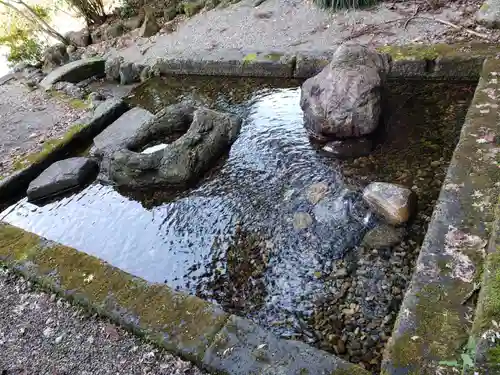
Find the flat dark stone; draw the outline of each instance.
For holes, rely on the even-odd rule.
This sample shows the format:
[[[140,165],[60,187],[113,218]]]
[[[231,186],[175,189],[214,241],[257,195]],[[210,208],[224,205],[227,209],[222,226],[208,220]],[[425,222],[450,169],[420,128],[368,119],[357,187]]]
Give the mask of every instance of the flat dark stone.
[[[109,126],[101,133],[94,138],[94,146],[91,152],[94,155],[101,156],[127,147],[128,142],[135,136],[142,126],[154,118],[154,115],[144,109],[139,107],[135,107],[121,116]]]
[[[280,339],[251,321],[232,315],[224,327],[216,336],[215,340],[205,354],[203,362],[207,367],[234,375],[260,374],[265,375],[313,374],[318,375],[335,373],[336,369],[346,374],[365,374],[364,370],[335,356],[300,342]]]
[[[97,171],[97,165],[95,161],[91,159],[82,157],[76,157],[56,162],[48,168],[38,177],[30,183],[27,191],[28,201],[36,200],[59,194],[82,185]]]

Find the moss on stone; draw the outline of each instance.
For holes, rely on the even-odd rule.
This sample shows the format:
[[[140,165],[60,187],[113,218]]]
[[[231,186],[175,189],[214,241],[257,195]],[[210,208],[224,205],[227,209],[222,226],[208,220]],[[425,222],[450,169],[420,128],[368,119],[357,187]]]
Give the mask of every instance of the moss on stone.
[[[442,55],[451,53],[453,50],[452,46],[446,45],[434,44],[436,45],[417,45],[395,46],[384,46],[377,49],[379,52],[389,54],[394,61],[405,60],[433,60]]]
[[[407,368],[423,374],[422,364],[424,358],[433,358],[437,361],[454,359],[460,355],[461,349],[466,342],[468,337],[467,327],[454,307],[463,299],[466,292],[459,284],[453,289],[458,291],[457,295],[449,295],[442,285],[431,284],[424,287],[417,295],[418,301],[416,305],[415,318],[416,327],[411,333],[407,333],[398,338],[390,349],[393,366],[400,368]]]
[[[0,259],[11,265],[24,267],[28,265],[36,268],[36,274],[31,276],[46,286],[87,304],[97,311],[116,319],[123,324],[128,324],[142,333],[153,337],[166,348],[183,354],[188,358],[200,360],[216,333],[226,321],[227,315],[210,304],[198,298],[173,291],[163,284],[151,284],[107,264],[96,258],[62,245],[54,244],[50,245],[44,244],[38,236],[6,224],[0,224]]]
[[[352,365],[351,367],[345,368],[339,368],[333,371],[330,375],[367,375],[370,373],[369,372],[358,366]]]
[[[72,98],[64,93],[56,90],[49,90],[49,92],[52,96],[60,99],[69,105],[73,108],[81,110],[90,108],[90,104],[87,102],[81,99],[76,98]]]
[[[188,17],[192,17],[193,16],[203,9],[204,5],[204,1],[191,1],[187,2],[183,2],[183,11]]]
[[[500,249],[497,249],[497,252],[489,254],[486,260],[485,265],[482,289],[474,322],[473,331],[477,336],[492,324],[492,320],[500,321]]]
[[[256,60],[257,58],[257,54],[255,53],[249,53],[243,58],[243,62],[244,64],[252,62]]]
[[[266,59],[274,62],[278,62],[282,58],[283,54],[277,53],[268,53],[270,54],[266,54],[265,57]]]
[[[465,43],[456,45],[443,44],[421,45],[420,44],[397,46],[386,46],[378,47],[377,50],[382,53],[386,53],[390,55],[394,61],[407,60],[434,60],[439,57],[467,57],[482,56],[484,57],[493,56],[500,51],[498,45],[482,43]]]
[[[55,150],[65,145],[72,140],[74,136],[82,130],[86,125],[84,124],[73,124],[68,130],[62,137],[58,138],[51,139],[44,142],[41,151],[36,152],[17,158],[13,165],[14,170],[20,170],[25,168],[33,164],[39,163],[44,160]]]
[[[493,364],[499,366],[500,366],[500,345],[489,349],[486,355],[486,358],[489,364]]]

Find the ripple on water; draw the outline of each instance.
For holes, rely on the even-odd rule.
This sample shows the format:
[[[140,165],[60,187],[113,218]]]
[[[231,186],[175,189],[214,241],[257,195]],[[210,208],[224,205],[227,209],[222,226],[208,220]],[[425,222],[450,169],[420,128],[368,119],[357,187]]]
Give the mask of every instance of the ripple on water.
[[[153,192],[121,194],[109,186],[94,184],[71,196],[37,207],[23,200],[5,212],[7,222],[94,255],[133,274],[155,282],[165,282],[170,286],[219,302],[228,310],[249,316],[280,334],[289,335],[301,330],[286,320],[298,315],[307,317],[313,312],[314,304],[325,292],[323,276],[329,274],[332,263],[358,244],[364,233],[373,223],[354,188],[345,181],[341,171],[346,162],[338,162],[319,153],[311,145],[302,124],[302,113],[299,106],[300,91],[297,82],[270,82],[227,78],[210,80],[190,77],[170,81],[162,86],[162,81],[154,81],[135,92],[133,102],[155,111],[183,97],[195,97],[208,105],[237,113],[244,119],[240,135],[225,160],[198,184],[185,192],[174,194],[157,189]],[[401,130],[410,129],[408,137],[383,154],[401,155],[404,150],[419,150],[421,140],[420,128],[410,121],[408,125],[400,124]],[[397,171],[403,165],[411,171],[414,159],[394,157],[389,167]],[[383,179],[385,165],[374,164],[369,178]],[[311,191],[322,196],[311,199]]]

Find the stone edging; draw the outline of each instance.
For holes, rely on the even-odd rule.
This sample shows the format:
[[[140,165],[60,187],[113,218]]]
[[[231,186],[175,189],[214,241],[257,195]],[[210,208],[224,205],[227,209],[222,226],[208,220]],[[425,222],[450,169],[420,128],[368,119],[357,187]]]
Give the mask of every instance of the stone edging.
[[[57,141],[48,152],[33,155],[35,160],[25,167],[12,174],[0,181],[0,205],[7,203],[24,194],[30,182],[34,179],[54,162],[72,153],[77,146],[89,142],[106,127],[128,110],[128,106],[122,100],[107,100],[94,110],[92,115],[81,119],[71,127],[69,132]]]
[[[251,52],[229,51],[222,51],[215,55],[202,58],[189,58],[167,57],[150,59],[138,64],[124,62],[124,66],[135,65],[135,70],[143,72],[136,75],[136,80],[143,80],[156,75],[182,74],[262,77],[293,78],[308,78],[316,74],[329,63],[335,48],[323,51],[312,51],[293,53],[270,51]],[[379,46],[378,51],[389,54],[393,60],[390,78],[418,78],[476,80],[479,76],[485,58],[492,57],[500,53],[500,49],[497,45],[475,44],[460,44],[454,45],[439,44],[435,45]]]
[[[87,308],[109,318],[165,348],[176,353],[200,366],[219,373],[241,375],[254,374],[290,374],[369,375],[366,371],[335,356],[299,342],[279,339],[250,321],[224,312],[217,306],[193,296],[172,290],[164,284],[153,284],[133,276],[94,257],[40,237],[8,224],[0,224],[0,262],[46,288],[81,304]]]
[[[485,63],[455,151],[418,258],[413,277],[402,304],[391,339],[387,346],[382,368],[384,375],[418,374],[422,375],[447,374],[463,368],[464,362],[462,355],[466,350],[472,323],[470,319],[474,314],[474,307],[469,298],[479,280],[486,248],[493,226],[495,205],[498,199],[499,185],[498,135],[500,131],[498,119],[498,108],[500,104],[500,60],[488,59]]]

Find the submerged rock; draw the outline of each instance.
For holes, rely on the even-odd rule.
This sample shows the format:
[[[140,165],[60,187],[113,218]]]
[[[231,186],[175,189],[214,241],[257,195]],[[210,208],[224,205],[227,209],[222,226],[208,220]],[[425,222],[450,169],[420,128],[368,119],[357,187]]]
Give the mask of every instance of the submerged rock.
[[[95,161],[91,159],[82,157],[76,157],[56,162],[48,168],[38,177],[30,183],[27,192],[28,200],[30,201],[50,197],[67,191],[83,185],[91,176],[97,172],[97,165]]]
[[[367,232],[364,237],[362,241],[361,246],[371,249],[377,249],[395,246],[401,242],[404,236],[404,228],[396,228],[386,224],[382,224]]]
[[[311,225],[313,221],[312,216],[305,212],[298,212],[294,214],[293,219],[293,225],[296,230],[299,230],[306,229]]]
[[[236,139],[241,125],[241,120],[231,115],[204,108],[196,109],[188,104],[183,103],[167,107],[153,118],[135,129],[127,138],[121,137],[119,150],[111,154],[105,164],[108,177],[115,185],[133,188],[141,188],[159,184],[174,187],[184,187],[195,180],[200,178],[209,168],[213,166]],[[140,153],[133,151],[139,149],[152,140],[162,140],[184,131],[182,136],[162,149],[149,154]],[[108,147],[116,148],[117,144],[108,144]]]
[[[304,124],[311,137],[322,141],[348,137],[357,137],[372,133],[378,126],[381,118],[383,98],[383,86],[385,82],[385,77],[389,70],[389,57],[359,45],[342,45],[335,51],[332,61],[319,74],[306,80],[302,86],[300,104],[304,114]]]
[[[363,192],[363,198],[372,209],[389,223],[395,225],[399,225],[405,223],[410,219],[416,208],[416,194],[412,191],[404,186],[381,182],[375,182],[368,185]]]
[[[332,141],[325,144],[322,148],[322,150],[334,156],[342,158],[353,158],[365,156],[370,154],[373,149],[373,141],[368,138],[364,137],[359,139],[355,138],[348,139]]]

